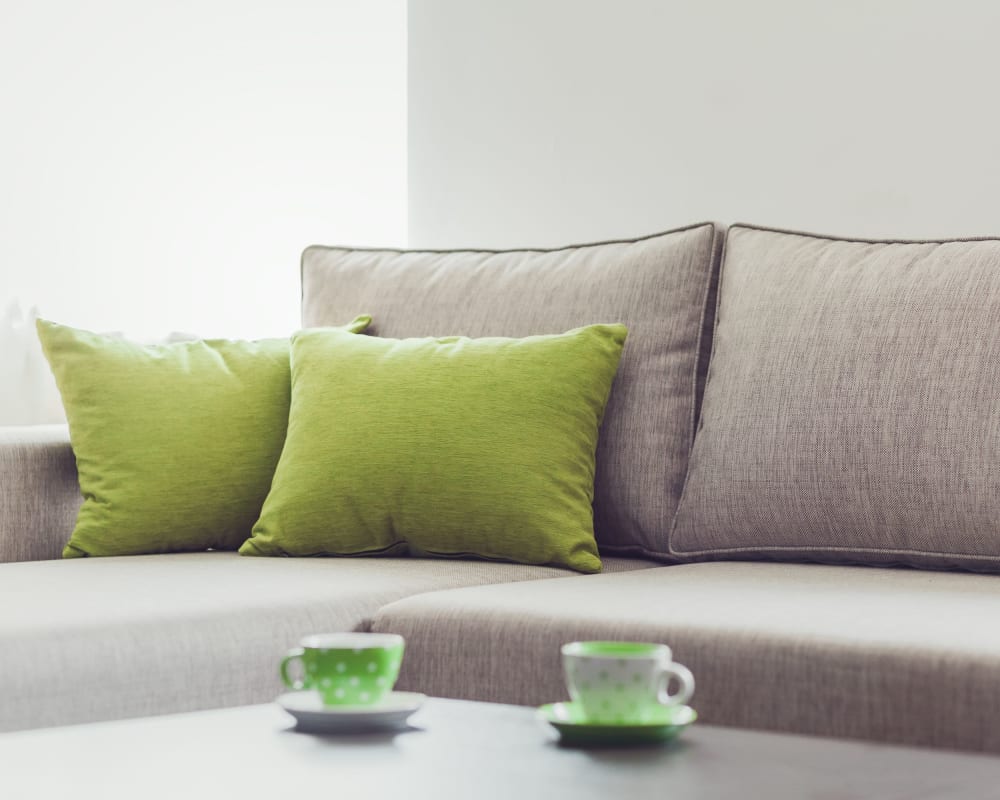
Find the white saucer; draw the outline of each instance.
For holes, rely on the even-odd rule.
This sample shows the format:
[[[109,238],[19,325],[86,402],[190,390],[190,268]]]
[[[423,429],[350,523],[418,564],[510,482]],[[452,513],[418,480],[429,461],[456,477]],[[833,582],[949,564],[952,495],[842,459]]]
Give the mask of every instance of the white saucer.
[[[405,692],[391,692],[379,704],[364,706],[324,706],[317,692],[311,691],[297,691],[280,695],[275,701],[297,720],[296,730],[314,733],[354,733],[397,729],[405,726],[407,720],[427,700],[424,694]]]

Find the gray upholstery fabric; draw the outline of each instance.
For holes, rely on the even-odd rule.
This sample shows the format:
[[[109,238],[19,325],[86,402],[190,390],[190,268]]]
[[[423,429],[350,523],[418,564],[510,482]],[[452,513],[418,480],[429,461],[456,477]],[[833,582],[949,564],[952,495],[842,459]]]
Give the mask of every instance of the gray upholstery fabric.
[[[727,233],[716,334],[701,419],[684,492],[670,539],[670,552],[679,559],[758,558],[876,563],[1000,570],[1000,342],[1000,240],[899,243],[861,242],[735,226]]]
[[[595,486],[595,531],[602,552],[667,557],[667,535],[681,490],[693,433],[702,319],[715,264],[715,227],[709,223],[633,241],[605,243],[550,250],[411,252],[310,247],[302,254],[303,324],[310,327],[332,324],[344,314],[370,313],[375,320],[370,332],[393,337],[445,335],[510,336],[555,333],[592,323],[624,322],[630,331],[601,430]]]
[[[408,648],[399,686],[444,696],[535,705],[566,698],[558,650],[564,642],[583,639],[619,639],[666,642],[673,647],[675,659],[691,668],[698,684],[692,703],[706,723],[985,751],[1000,752],[1000,727],[995,722],[1000,700],[1000,577],[956,573],[797,564],[710,563],[664,567],[617,575],[578,576],[566,580],[454,590],[414,597],[385,606],[375,615],[373,630],[405,635]]]
[[[371,615],[383,604],[418,592],[498,581],[519,581],[576,574],[558,569],[472,561],[397,559],[322,559],[245,558],[233,553],[199,553],[52,561],[3,565],[0,585],[0,675],[0,731],[156,714],[270,701],[281,689],[276,672],[279,658],[305,634],[366,628]],[[609,570],[636,568],[650,562],[608,559]]]
[[[714,259],[706,300],[704,304],[704,311],[696,372],[695,426],[697,430],[700,417],[711,354],[718,301],[718,289],[720,274],[721,258],[727,229],[717,223],[715,228]]]
[[[70,537],[82,499],[77,478],[75,459],[69,442],[68,428],[64,425],[0,427],[0,562],[28,561],[60,558],[63,548]]]

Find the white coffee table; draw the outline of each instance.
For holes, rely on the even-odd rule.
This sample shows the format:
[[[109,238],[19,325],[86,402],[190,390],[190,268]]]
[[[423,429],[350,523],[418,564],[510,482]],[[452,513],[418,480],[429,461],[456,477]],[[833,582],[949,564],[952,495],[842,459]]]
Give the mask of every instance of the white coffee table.
[[[765,798],[772,800],[816,798],[900,800],[906,798],[959,800],[1000,796],[999,758],[695,725],[670,746],[633,750],[573,750],[561,748],[530,708],[432,699],[412,719],[414,731],[323,738],[291,732],[291,719],[276,706],[266,705],[0,735],[0,797],[15,800],[80,800],[225,798],[283,800],[338,798],[345,800],[432,798],[439,800],[598,798]]]

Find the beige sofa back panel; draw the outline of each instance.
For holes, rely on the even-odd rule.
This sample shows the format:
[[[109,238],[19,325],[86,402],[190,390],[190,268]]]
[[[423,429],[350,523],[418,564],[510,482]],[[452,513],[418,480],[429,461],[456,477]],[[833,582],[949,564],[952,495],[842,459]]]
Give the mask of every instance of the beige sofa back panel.
[[[729,229],[722,268],[717,327],[701,422],[669,550],[679,558],[783,558],[996,570],[1000,567],[1000,275],[1000,240],[872,243],[740,226]]]
[[[303,325],[324,326],[360,313],[372,314],[374,334],[396,337],[453,335],[514,337],[555,333],[593,323],[623,322],[630,331],[604,420],[598,446],[594,509],[597,540],[603,552],[666,557],[668,530],[679,498],[693,434],[704,311],[715,267],[716,228],[708,223],[636,240],[584,245],[552,250],[411,252],[311,247],[302,255]]]

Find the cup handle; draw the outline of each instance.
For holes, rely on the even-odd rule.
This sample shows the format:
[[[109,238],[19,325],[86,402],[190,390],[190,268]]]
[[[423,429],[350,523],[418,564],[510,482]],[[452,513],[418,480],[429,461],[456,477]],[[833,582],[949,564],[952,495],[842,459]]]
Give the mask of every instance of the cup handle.
[[[295,680],[291,678],[288,673],[288,667],[293,661],[300,660],[304,654],[303,648],[296,648],[288,652],[290,653],[282,660],[280,667],[280,673],[283,683],[289,688],[296,690],[301,690],[305,688],[305,684],[303,680]]]
[[[691,672],[683,665],[676,663],[671,663],[664,666],[661,673],[658,700],[663,706],[674,706],[686,704],[693,694],[695,686],[695,681]],[[670,695],[669,688],[671,678],[676,678],[680,685],[676,693]]]

